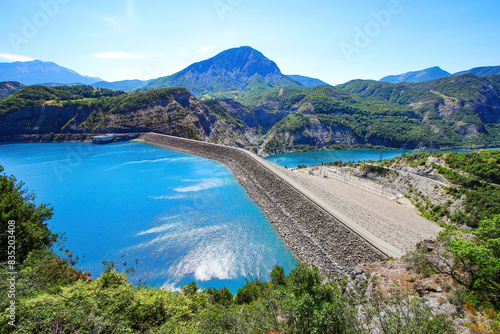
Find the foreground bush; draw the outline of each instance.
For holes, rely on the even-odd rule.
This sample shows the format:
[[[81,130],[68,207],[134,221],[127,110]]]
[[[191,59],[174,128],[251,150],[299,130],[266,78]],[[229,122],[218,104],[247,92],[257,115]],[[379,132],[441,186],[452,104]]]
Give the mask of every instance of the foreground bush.
[[[440,233],[438,240],[432,250],[421,248],[407,256],[408,261],[412,263],[424,273],[438,273],[447,275],[460,285],[464,287],[470,302],[476,306],[492,307],[498,309],[500,308],[500,215],[480,222],[478,229],[470,233],[451,228]]]

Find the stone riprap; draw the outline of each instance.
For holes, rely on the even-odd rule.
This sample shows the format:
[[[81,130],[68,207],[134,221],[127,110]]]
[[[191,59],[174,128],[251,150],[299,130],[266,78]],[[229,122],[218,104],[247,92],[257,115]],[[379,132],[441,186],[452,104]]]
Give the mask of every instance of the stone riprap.
[[[306,262],[318,266],[322,271],[332,273],[345,273],[351,270],[358,264],[368,262],[378,261],[386,256],[345,225],[341,221],[318,205],[259,161],[259,157],[240,149],[198,141],[152,133],[141,134],[140,140],[146,143],[194,155],[221,162],[232,170],[235,178],[245,189],[255,203],[261,207],[281,237],[299,261]]]

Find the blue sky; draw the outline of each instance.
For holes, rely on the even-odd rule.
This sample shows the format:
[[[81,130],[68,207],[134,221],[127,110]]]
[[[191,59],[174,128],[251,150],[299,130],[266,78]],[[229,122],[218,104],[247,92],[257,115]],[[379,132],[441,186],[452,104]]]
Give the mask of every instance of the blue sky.
[[[39,59],[53,62],[72,69],[84,75],[97,76],[109,81],[128,79],[149,79],[172,74],[195,62],[209,58],[226,49],[245,45],[252,46],[277,63],[284,74],[299,74],[319,78],[331,84],[340,84],[356,78],[377,80],[386,75],[439,66],[452,73],[478,66],[500,65],[500,0],[475,1],[385,0],[182,0],[122,0],[96,1],[58,0],[14,1],[0,0],[0,61]]]

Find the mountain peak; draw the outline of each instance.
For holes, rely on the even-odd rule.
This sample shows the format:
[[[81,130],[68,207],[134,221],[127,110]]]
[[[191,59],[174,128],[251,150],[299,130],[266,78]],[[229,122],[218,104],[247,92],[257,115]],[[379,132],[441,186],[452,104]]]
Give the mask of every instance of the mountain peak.
[[[260,52],[248,46],[236,48],[226,50],[209,59],[193,64],[179,73],[183,73],[193,71],[211,72],[212,74],[223,75],[231,75],[234,79],[237,75],[242,81],[246,81],[255,75],[260,75],[266,81],[271,81],[278,82],[283,75],[275,62],[270,60]]]
[[[378,81],[393,83],[411,82],[416,83],[429,81],[445,77],[452,76],[449,72],[445,71],[438,66],[434,66],[423,70],[417,71],[413,71],[402,74],[397,75],[393,75],[387,76]]]
[[[188,88],[195,95],[201,95],[206,93],[238,91],[249,87],[247,86],[266,88],[284,85],[288,86],[292,85],[301,86],[297,82],[283,75],[281,71],[275,62],[266,57],[259,51],[248,46],[243,46],[223,51],[211,58],[195,63],[180,71],[172,75],[154,80],[143,88],[147,90],[158,88],[180,86]]]

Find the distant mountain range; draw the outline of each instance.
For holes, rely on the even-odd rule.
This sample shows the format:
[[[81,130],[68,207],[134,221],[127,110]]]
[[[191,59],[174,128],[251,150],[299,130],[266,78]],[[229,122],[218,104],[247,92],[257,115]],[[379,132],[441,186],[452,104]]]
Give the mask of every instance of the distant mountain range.
[[[48,86],[75,84],[84,84],[91,85],[95,88],[103,88],[128,92],[138,90],[145,91],[153,89],[173,87],[185,87],[197,97],[234,98],[244,102],[253,97],[256,92],[275,87],[312,87],[330,84],[318,79],[300,75],[284,75],[275,62],[266,57],[260,52],[248,46],[244,46],[224,51],[211,58],[193,64],[175,74],[150,80],[124,80],[112,82],[104,81],[100,78],[84,76],[74,71],[51,62],[36,60],[25,62],[0,62],[0,81],[16,81],[25,85],[42,84]],[[492,75],[500,75],[500,66],[478,67],[452,74],[436,66],[422,70],[387,76],[378,81],[396,84],[405,82],[414,83],[426,82],[445,77],[460,75],[470,73],[481,76]]]
[[[459,72],[453,75],[460,75],[468,73],[470,73],[481,76],[492,75],[500,75],[500,66],[489,66],[485,67],[478,67],[465,71]]]
[[[39,60],[32,60],[34,61],[22,62],[14,62],[10,63],[6,62],[0,62],[0,81],[16,81],[26,85],[51,83],[64,84],[92,84],[99,81],[102,81],[102,79],[94,77],[83,76],[72,70],[58,65],[52,62],[46,62]]]
[[[472,69],[452,74],[436,66],[422,70],[409,72],[403,74],[386,76],[378,81],[392,83],[394,84],[406,82],[414,83],[418,83],[430,81],[438,79],[445,77],[461,75],[465,74],[470,73],[481,76],[492,75],[500,75],[500,66],[477,67]]]
[[[152,80],[123,80],[121,81],[109,82],[105,81],[101,81],[91,84],[95,88],[102,88],[111,89],[116,91],[120,90],[123,91],[128,92],[140,89],[149,84]]]
[[[196,96],[207,94],[220,93],[236,91],[246,91],[256,88],[267,89],[273,87],[298,86],[310,87],[328,84],[320,80],[304,76],[296,75],[289,76],[282,74],[275,62],[267,58],[260,52],[250,47],[241,47],[224,51],[209,59],[191,65],[179,72],[172,75],[151,80],[125,80],[113,82],[108,82],[101,79],[81,75],[74,71],[58,65],[52,62],[46,62],[39,60],[24,62],[0,63],[0,81],[16,81],[26,85],[40,84],[50,86],[73,84],[84,84],[91,85],[96,88],[105,88],[114,90],[133,91],[139,89],[147,90],[170,87],[184,87],[190,90]]]
[[[354,145],[379,145],[391,147],[422,148],[451,148],[500,147],[500,76],[479,76],[469,73],[463,75],[438,79],[429,82],[393,84],[370,80],[356,80],[335,87],[329,86],[306,87],[302,86],[276,87],[256,92],[243,104],[237,99],[205,99],[201,101],[184,88],[164,88],[130,93],[108,90],[95,90],[88,86],[71,86],[49,87],[33,85],[24,88],[0,102],[0,141],[27,140],[28,136],[38,136],[32,140],[69,140],[71,136],[99,133],[142,132],[151,131],[247,148],[262,155],[322,148],[348,147]]]
[[[318,86],[329,85],[329,84],[321,80],[304,76],[298,75],[288,75],[286,76],[298,82],[304,86],[307,87],[313,87]]]
[[[445,77],[452,76],[449,72],[443,70],[439,67],[434,67],[426,69],[420,71],[416,71],[408,72],[403,74],[386,76],[378,81],[391,83],[395,84],[405,82],[411,82],[416,83],[429,81]]]

